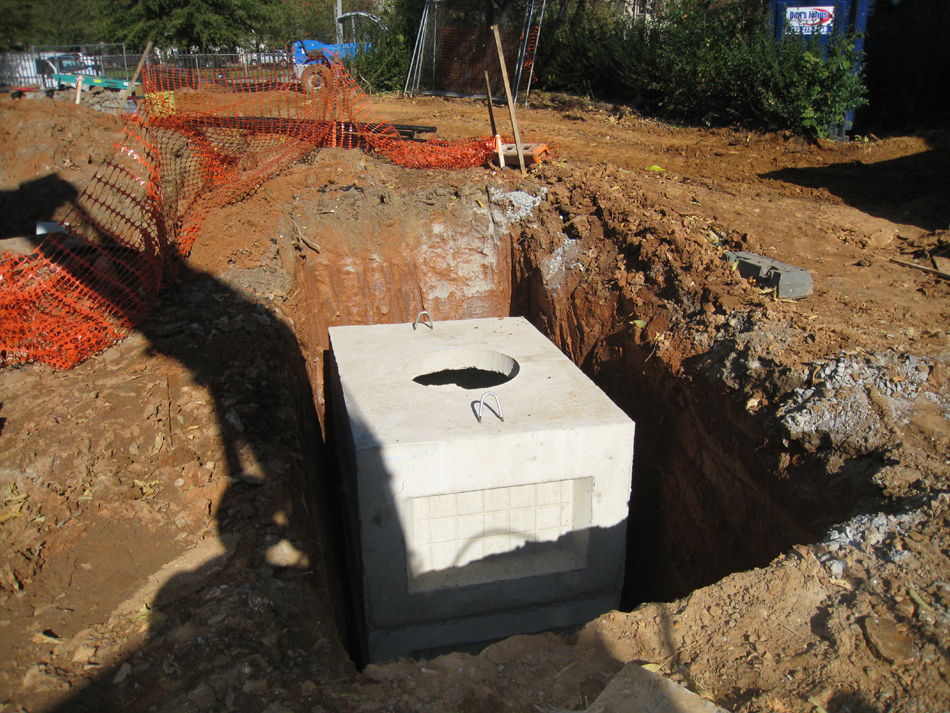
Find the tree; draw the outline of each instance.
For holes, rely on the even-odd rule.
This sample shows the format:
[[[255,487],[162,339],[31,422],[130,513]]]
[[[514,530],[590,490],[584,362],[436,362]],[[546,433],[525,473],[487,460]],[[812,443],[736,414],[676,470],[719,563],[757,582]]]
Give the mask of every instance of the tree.
[[[0,50],[23,48],[31,46],[60,46],[97,43],[108,39],[104,7],[105,0],[73,0],[68,13],[64,13],[61,0],[0,0],[0,16],[4,17],[0,25]]]
[[[278,46],[305,39],[312,39],[324,42],[335,42],[334,3],[326,0],[319,2],[312,0],[283,0],[272,18],[271,28],[268,33]]]
[[[175,47],[182,51],[250,46],[271,28],[277,5],[276,0],[113,0],[114,35],[134,49],[144,46],[150,37],[158,47]]]
[[[35,0],[33,14],[34,27],[32,44],[40,46],[55,46],[91,44],[109,40],[107,15],[104,0],[72,0],[68,14],[63,11],[62,3],[55,0]]]
[[[0,0],[0,11],[3,15],[4,20],[0,25],[0,50],[7,50],[21,48],[30,44],[32,25],[32,10],[33,4],[27,0]]]

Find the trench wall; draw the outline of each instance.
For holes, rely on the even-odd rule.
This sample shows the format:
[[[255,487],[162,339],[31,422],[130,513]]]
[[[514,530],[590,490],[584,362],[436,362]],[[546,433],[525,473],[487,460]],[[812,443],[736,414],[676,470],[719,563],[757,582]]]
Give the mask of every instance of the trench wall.
[[[663,360],[651,357],[651,343],[642,344],[618,316],[621,294],[596,275],[586,278],[582,272],[559,279],[546,264],[550,252],[528,249],[517,253],[515,309],[527,313],[637,424],[637,431],[627,549],[627,569],[624,604],[630,607],[645,601],[669,601],[735,571],[762,565],[806,534],[777,506],[767,488],[770,455],[757,451],[768,438],[726,395],[715,393],[715,387],[696,378],[672,375]]]
[[[694,250],[674,234],[669,240],[656,239],[656,226],[631,230],[637,219],[629,208],[586,197],[574,187],[569,204],[554,197],[535,225],[522,226],[513,251],[512,313],[529,317],[637,423],[637,429],[627,549],[627,567],[623,606],[631,608],[646,601],[671,601],[734,572],[763,566],[796,543],[817,541],[829,524],[849,517],[855,500],[848,477],[830,478],[826,464],[793,449],[772,418],[745,409],[745,397],[728,388],[710,365],[708,355],[694,347],[682,315],[698,300],[689,269],[717,270],[721,260],[704,266]],[[636,281],[637,287],[624,289],[620,273]]]
[[[280,252],[296,257],[284,267],[293,275],[296,289],[296,334],[308,356],[307,365],[322,424],[326,427],[324,383],[329,326],[410,323],[425,309],[435,321],[508,316],[511,292],[511,242],[504,220],[504,210],[488,202],[486,186],[467,189],[477,200],[465,201],[457,211],[432,210],[430,220],[423,222],[397,210],[380,226],[359,225],[358,216],[327,224],[321,238],[324,250],[294,250],[286,236]],[[346,236],[376,229],[378,238],[370,244],[353,242]],[[404,203],[424,204],[430,200],[426,191],[401,197]]]
[[[307,356],[307,366],[324,430],[326,403],[323,386],[329,326],[411,322],[422,308],[441,320],[517,315],[527,317],[576,363],[638,424],[628,536],[624,606],[631,607],[641,602],[671,600],[735,571],[763,565],[795,543],[816,539],[819,533],[814,507],[823,508],[821,489],[813,487],[820,479],[820,468],[810,466],[795,474],[779,466],[782,452],[768,424],[743,409],[726,390],[697,363],[677,364],[676,374],[667,362],[653,356],[651,337],[669,327],[664,297],[652,293],[650,326],[642,332],[630,329],[622,292],[607,276],[618,255],[600,245],[598,258],[590,261],[590,244],[559,234],[550,241],[527,240],[514,221],[511,202],[501,197],[483,207],[480,200],[452,213],[435,211],[431,226],[394,225],[393,232],[413,230],[413,250],[389,251],[394,239],[379,241],[376,248],[345,246],[338,251],[297,252],[293,265],[297,290],[296,331]]]

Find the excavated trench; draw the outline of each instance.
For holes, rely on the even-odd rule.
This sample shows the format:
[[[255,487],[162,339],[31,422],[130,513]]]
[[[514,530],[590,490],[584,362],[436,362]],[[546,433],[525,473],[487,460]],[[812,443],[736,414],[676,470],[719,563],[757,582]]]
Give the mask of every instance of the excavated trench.
[[[734,572],[762,566],[795,543],[815,541],[826,526],[849,515],[855,499],[847,484],[834,484],[820,462],[790,455],[774,423],[747,410],[712,368],[709,350],[683,347],[688,302],[695,298],[694,320],[724,310],[725,301],[689,278],[689,269],[716,271],[682,246],[653,234],[638,202],[603,187],[612,181],[549,175],[515,186],[457,181],[447,187],[437,176],[395,190],[391,185],[362,185],[361,190],[302,194],[291,211],[279,248],[296,286],[295,329],[305,353],[318,416],[331,446],[334,431],[323,390],[330,325],[411,322],[423,308],[438,320],[524,315],[566,353],[637,425],[622,606],[628,610],[645,601],[671,601]],[[344,543],[326,534],[336,550],[330,564],[336,599],[353,600],[346,588]],[[324,533],[343,531],[333,505],[325,510]],[[339,474],[331,471],[324,497],[333,504]],[[308,240],[307,225],[321,226]],[[318,240],[320,251],[304,246]],[[681,262],[670,258],[679,249]]]

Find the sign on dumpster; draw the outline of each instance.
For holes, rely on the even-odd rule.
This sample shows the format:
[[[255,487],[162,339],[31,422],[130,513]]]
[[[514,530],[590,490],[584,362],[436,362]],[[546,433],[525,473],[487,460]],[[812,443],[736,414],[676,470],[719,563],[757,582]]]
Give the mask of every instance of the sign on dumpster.
[[[823,6],[786,6],[786,22],[785,26],[787,32],[805,35],[831,35],[834,26],[835,8],[833,4]]]

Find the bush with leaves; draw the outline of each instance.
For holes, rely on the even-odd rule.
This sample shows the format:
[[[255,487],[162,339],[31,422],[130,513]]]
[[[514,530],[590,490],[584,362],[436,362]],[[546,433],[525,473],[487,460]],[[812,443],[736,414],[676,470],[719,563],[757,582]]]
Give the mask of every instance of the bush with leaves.
[[[853,35],[842,33],[824,46],[792,35],[776,43],[769,16],[760,0],[738,0],[724,3],[707,0],[676,0],[668,4],[662,14],[649,20],[621,18],[605,7],[598,10],[583,0],[578,0],[574,10],[548,30],[540,44],[557,44],[557,51],[538,58],[542,88],[604,95],[623,101],[641,100],[652,113],[668,119],[707,125],[737,124],[766,129],[789,129],[810,137],[822,136],[830,126],[841,123],[846,112],[863,104],[863,89]]]
[[[611,55],[609,43],[614,39],[617,25],[616,17],[608,8],[582,1],[548,21],[543,28],[535,63],[539,85],[548,90],[594,95],[600,95],[610,92],[614,81],[611,70]]]
[[[841,35],[831,39],[823,49],[815,38],[809,41],[800,37],[788,36],[778,43],[774,52],[760,55],[761,65],[754,98],[764,127],[773,129],[787,128],[807,136],[823,136],[830,127],[841,124],[846,113],[865,104],[863,84],[860,75],[853,70],[857,61],[853,38]]]
[[[757,35],[761,28],[759,14],[749,1],[716,5],[691,0],[671,5],[663,16],[653,23],[638,21],[633,25],[646,25],[647,31],[644,36],[648,44],[642,53],[644,62],[638,73],[645,81],[639,94],[669,118],[713,124],[736,122],[744,114],[746,71],[749,60],[749,40]],[[629,56],[626,52],[617,59],[619,64]],[[637,73],[637,67],[628,69]]]
[[[384,92],[401,90],[408,72],[411,56],[411,50],[405,36],[400,32],[401,24],[389,13],[382,16],[383,26],[370,22],[365,23],[357,45],[356,54],[345,60],[348,70],[367,92]]]

